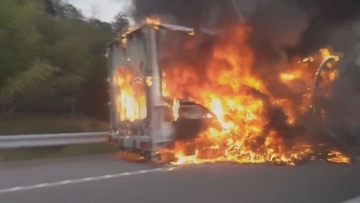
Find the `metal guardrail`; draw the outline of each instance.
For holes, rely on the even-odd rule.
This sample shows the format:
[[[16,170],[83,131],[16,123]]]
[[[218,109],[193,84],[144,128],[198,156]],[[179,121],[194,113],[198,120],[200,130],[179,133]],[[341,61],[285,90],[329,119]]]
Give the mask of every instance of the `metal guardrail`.
[[[97,143],[108,142],[110,138],[110,132],[90,132],[88,133],[74,133],[52,134],[46,134],[24,135],[0,136],[0,149],[20,148],[27,147],[41,147],[52,146],[69,145],[76,144]]]

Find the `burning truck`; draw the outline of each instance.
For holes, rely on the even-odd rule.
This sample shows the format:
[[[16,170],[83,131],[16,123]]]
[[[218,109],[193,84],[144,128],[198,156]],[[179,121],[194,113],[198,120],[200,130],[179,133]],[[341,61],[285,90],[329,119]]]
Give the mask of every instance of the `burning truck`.
[[[216,16],[222,13],[228,14],[227,9],[213,2],[203,16],[208,16],[210,20],[206,27],[198,27],[196,18],[183,14],[186,10],[171,5],[165,13],[173,13],[182,24],[190,25],[194,22],[197,30],[149,18],[138,26],[120,35],[117,39],[107,45],[109,91],[111,100],[110,105],[112,140],[117,140],[121,150],[136,153],[151,161],[168,160],[175,164],[221,162],[254,163],[274,163],[288,165],[294,165],[311,160],[323,160],[335,163],[349,163],[353,160],[342,152],[342,145],[332,131],[330,102],[333,96],[334,84],[339,80],[337,64],[340,58],[332,53],[330,48],[324,47],[306,56],[295,54],[288,56],[282,48],[286,45],[293,46],[306,27],[300,19],[285,29],[278,23],[264,21],[264,15],[278,13],[264,10],[258,16],[246,21],[239,8],[235,11],[241,22],[227,21],[235,16],[229,15],[219,21]],[[164,13],[166,6],[142,4],[138,1],[138,16],[150,13]],[[276,10],[284,1],[266,6]],[[284,9],[292,14],[302,12],[295,9]],[[238,8],[236,1],[225,1]],[[283,22],[284,18],[278,15],[278,21]],[[163,4],[171,4],[166,1],[157,0]],[[288,4],[285,8],[295,8]],[[221,23],[219,30],[215,25]]]
[[[318,70],[319,66],[326,58],[331,56],[329,49],[324,48],[317,53],[306,58],[295,58],[280,65],[284,71],[273,75],[267,75],[262,72],[252,70],[254,62],[253,51],[247,43],[247,37],[251,30],[246,24],[229,28],[226,38],[222,35],[212,36],[215,42],[205,56],[198,52],[195,29],[175,25],[163,24],[158,20],[148,19],[144,23],[123,33],[114,41],[107,45],[108,78],[110,98],[110,121],[112,133],[112,140],[117,142],[121,150],[138,154],[148,160],[157,161],[167,161],[175,164],[219,162],[258,163],[268,162],[289,165],[294,165],[305,160],[325,160],[337,163],[350,163],[351,159],[342,153],[337,146],[332,144],[317,123],[322,121],[318,108],[313,108],[314,90],[314,74],[318,71],[315,84],[317,92],[325,88],[324,78],[331,82],[335,79],[334,71],[325,71],[324,65]],[[167,45],[176,42],[178,48],[175,54]],[[335,66],[328,60],[325,64],[328,68],[334,70]]]

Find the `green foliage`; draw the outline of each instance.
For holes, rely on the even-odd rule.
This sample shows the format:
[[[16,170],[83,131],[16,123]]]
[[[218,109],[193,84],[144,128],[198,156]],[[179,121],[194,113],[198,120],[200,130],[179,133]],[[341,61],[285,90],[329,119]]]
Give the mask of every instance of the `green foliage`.
[[[16,99],[25,97],[33,92],[46,81],[53,76],[54,73],[60,69],[48,65],[47,63],[39,61],[35,61],[34,65],[28,69],[18,74],[14,77],[8,78],[3,86],[0,90],[0,102],[3,104],[12,104]]]
[[[11,5],[10,9],[10,13],[7,13],[6,17],[3,17],[8,20],[0,30],[0,41],[1,45],[0,52],[0,68],[1,72],[0,77],[0,87],[8,76],[12,76],[17,73],[24,70],[29,67],[33,63],[33,59],[36,57],[40,50],[41,39],[41,35],[37,32],[36,27],[33,22],[37,20],[40,16],[39,7],[34,1],[33,3],[26,5],[20,7],[20,6]],[[3,10],[7,8],[6,4],[4,8],[1,6]]]
[[[115,31],[121,30],[128,26],[128,22],[123,14],[116,15],[114,23],[108,23],[95,19],[86,19],[78,9],[65,1],[55,0],[50,4],[42,0],[0,0],[0,114],[15,110],[19,112],[23,111],[36,113],[41,112],[74,113],[78,107],[83,106],[85,102],[90,102],[85,98],[91,98],[91,92],[86,89],[93,84],[101,84],[99,74],[103,74],[105,69],[104,60],[101,56],[105,44],[113,39],[116,35]],[[93,90],[94,94],[106,91],[106,86]],[[49,10],[54,11],[49,16]]]

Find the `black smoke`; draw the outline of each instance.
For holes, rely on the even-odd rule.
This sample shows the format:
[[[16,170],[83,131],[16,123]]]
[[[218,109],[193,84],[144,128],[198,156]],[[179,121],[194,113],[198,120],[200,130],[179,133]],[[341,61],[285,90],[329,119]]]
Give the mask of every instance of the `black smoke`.
[[[295,48],[295,53],[305,55],[314,51],[331,43],[330,39],[332,34],[338,29],[341,29],[343,25],[350,24],[354,23],[360,19],[360,1],[352,0],[297,0],[297,4],[305,10],[308,14],[310,20],[308,27],[305,31],[302,36],[302,43]]]
[[[329,39],[333,31],[344,24],[351,23],[359,19],[360,15],[360,1],[352,0],[269,0],[262,4],[258,3],[248,16],[249,21],[255,26],[263,24],[264,20],[274,27],[264,26],[268,28],[258,29],[254,28],[256,33],[258,31],[262,33],[261,37],[268,38],[275,41],[283,38],[285,44],[281,44],[289,49],[289,54],[297,54],[306,55],[330,43]],[[237,21],[237,16],[235,10],[229,0],[170,0],[132,0],[131,16],[137,21],[145,17],[157,15],[162,16],[166,20],[186,26],[195,26],[199,27],[204,26],[213,18],[217,18],[217,24],[220,28],[222,22]],[[241,10],[249,10],[243,7],[249,5],[248,0],[236,0],[239,4]],[[277,35],[277,40],[272,35]],[[265,38],[262,42],[267,40]]]
[[[222,19],[226,19],[230,20],[236,18],[236,16],[233,12],[229,12],[229,5],[227,0],[222,1],[214,0],[150,0],[152,1],[144,0],[132,0],[131,15],[135,20],[135,21],[139,21],[145,17],[156,16],[161,16],[163,21],[171,23],[174,23],[185,26],[189,26],[197,28],[200,27],[205,26],[211,18]]]

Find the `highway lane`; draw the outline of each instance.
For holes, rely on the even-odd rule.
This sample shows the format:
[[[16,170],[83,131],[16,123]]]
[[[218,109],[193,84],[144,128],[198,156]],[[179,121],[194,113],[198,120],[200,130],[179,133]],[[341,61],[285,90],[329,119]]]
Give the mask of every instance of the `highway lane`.
[[[126,175],[114,176],[86,181],[31,189],[0,194],[0,203],[18,203],[22,202],[51,203],[69,202],[82,203],[126,202],[135,203],[153,202],[176,203],[217,203],[221,202],[232,203],[243,203],[282,202],[301,203],[305,202],[312,203],[339,203],[360,195],[360,165],[334,165],[321,162],[312,163],[296,167],[282,167],[270,165],[245,165],[223,164],[177,167],[172,170],[151,171],[154,167],[142,164],[133,164],[125,163],[113,157],[100,157],[85,159],[74,159],[59,161],[51,161],[42,163],[14,164],[0,166],[0,190],[12,187],[29,185],[90,177],[101,177],[107,174],[123,174],[127,171]],[[2,181],[7,177],[5,183]]]
[[[155,168],[152,166],[143,164],[129,163],[120,160],[117,155],[105,155],[82,157],[58,159],[45,160],[21,162],[0,164],[0,189],[14,187],[21,185],[32,185],[42,183],[76,179],[87,177],[98,176],[109,174],[114,174],[123,172],[145,170]]]

